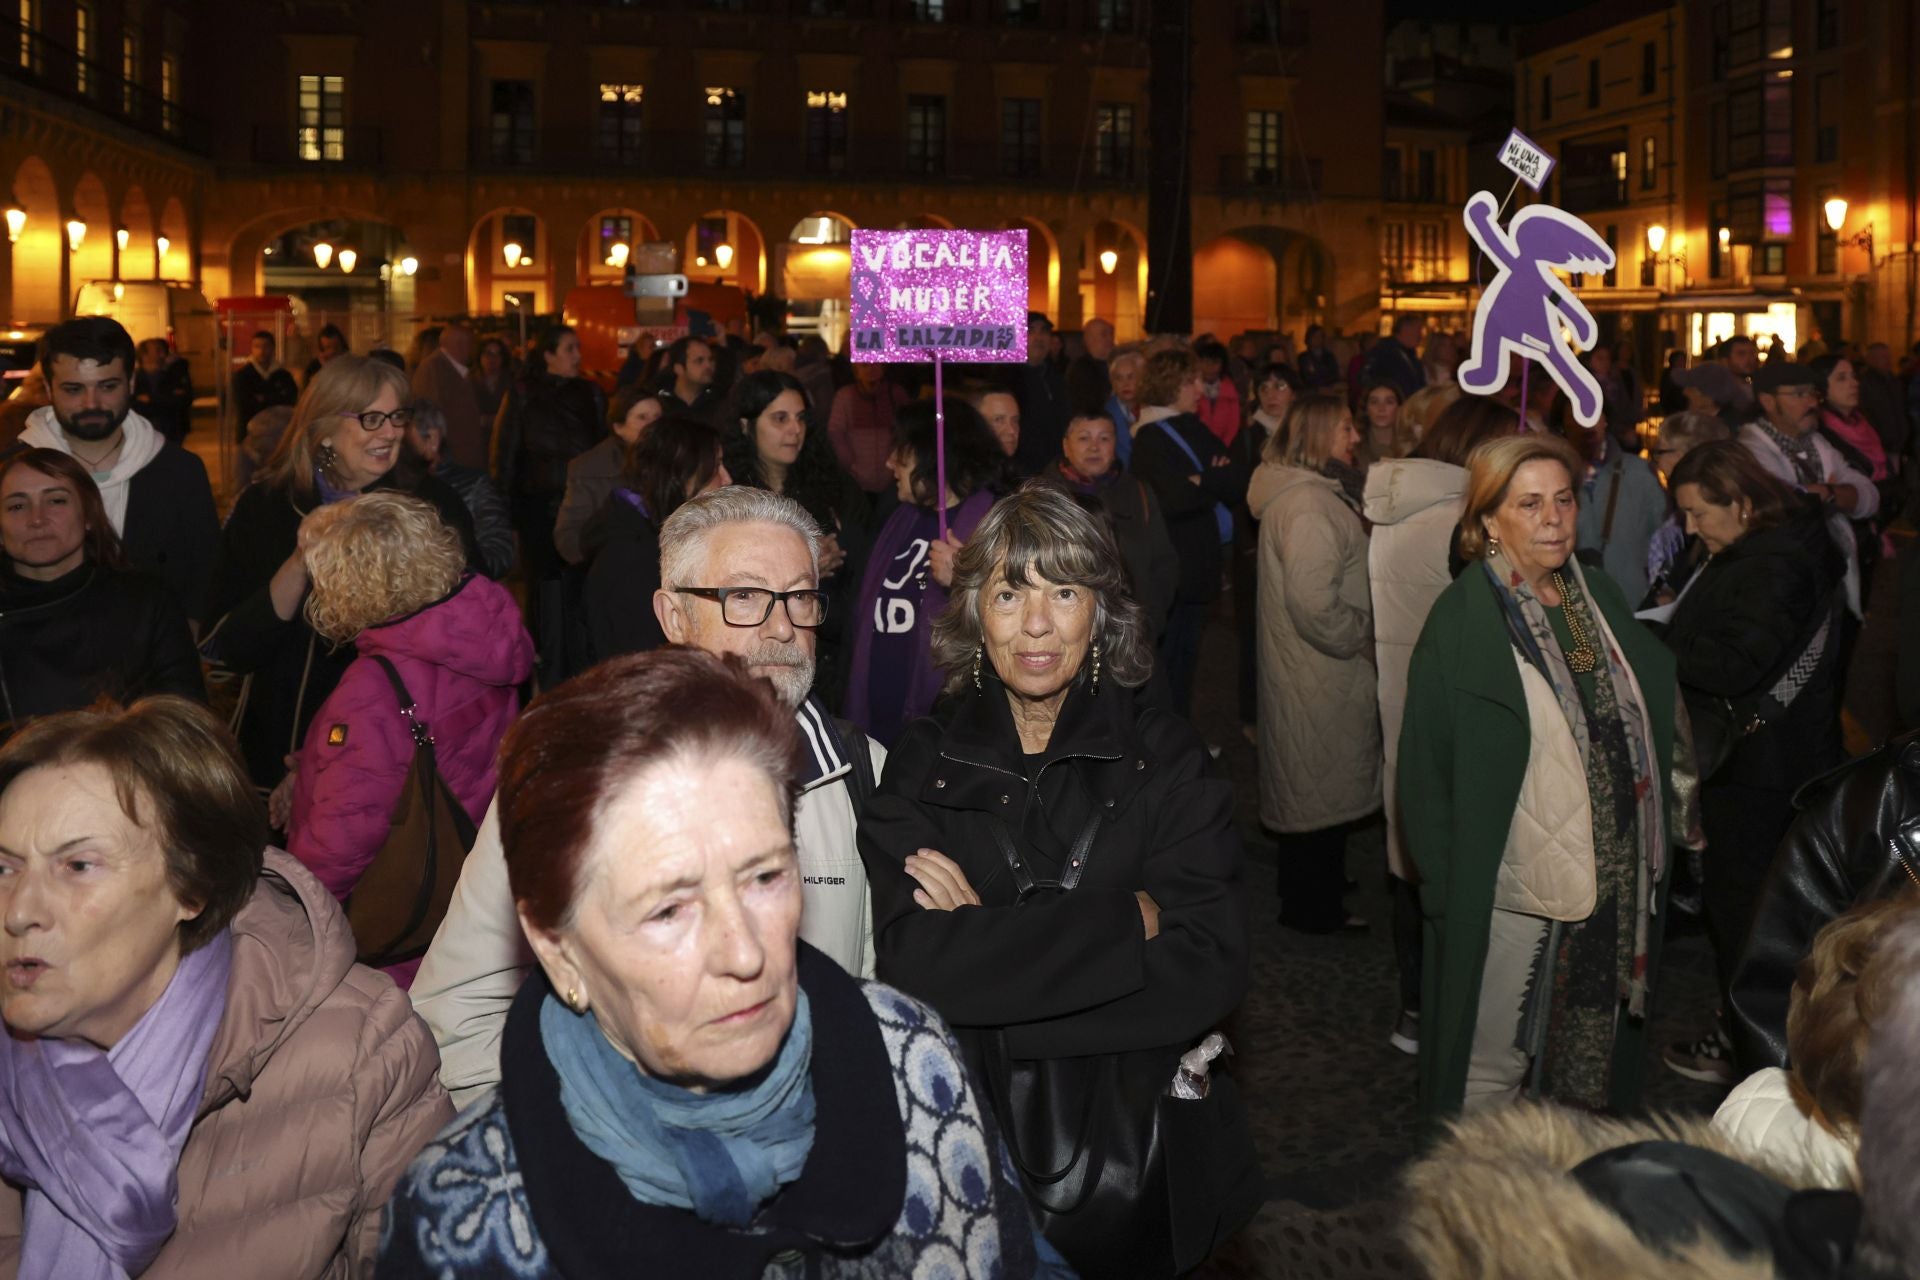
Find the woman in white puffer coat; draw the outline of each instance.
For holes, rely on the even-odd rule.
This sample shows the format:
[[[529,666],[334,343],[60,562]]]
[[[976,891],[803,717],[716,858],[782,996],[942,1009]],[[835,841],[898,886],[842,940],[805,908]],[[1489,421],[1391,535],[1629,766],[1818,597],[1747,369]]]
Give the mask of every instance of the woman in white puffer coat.
[[[1262,823],[1278,840],[1282,924],[1311,933],[1365,926],[1342,905],[1347,827],[1380,808],[1380,746],[1371,603],[1367,581],[1366,532],[1331,468],[1350,467],[1360,437],[1343,399],[1321,392],[1295,401],[1278,433],[1269,439],[1248,491],[1249,512],[1260,523],[1258,572],[1260,811]]]
[[[1400,978],[1401,1014],[1389,1042],[1405,1053],[1417,1053],[1420,994],[1421,932],[1416,871],[1406,851],[1396,796],[1397,752],[1412,652],[1434,601],[1451,581],[1450,554],[1467,478],[1466,459],[1481,441],[1515,433],[1520,428],[1516,411],[1488,397],[1463,395],[1448,405],[1425,432],[1411,457],[1380,461],[1368,472],[1363,511],[1373,526],[1368,557],[1378,672],[1378,700],[1384,751],[1384,786],[1394,943]]]

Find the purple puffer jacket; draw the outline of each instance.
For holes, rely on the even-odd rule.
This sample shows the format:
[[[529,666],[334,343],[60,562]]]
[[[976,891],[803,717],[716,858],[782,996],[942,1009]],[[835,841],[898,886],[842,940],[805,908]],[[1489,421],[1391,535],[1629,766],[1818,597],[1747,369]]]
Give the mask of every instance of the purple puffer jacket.
[[[385,840],[413,758],[413,743],[392,686],[373,655],[390,660],[416,703],[418,719],[433,732],[439,772],[476,825],[494,797],[498,745],[518,709],[517,686],[530,675],[534,652],[517,604],[505,589],[484,576],[472,575],[448,599],[396,621],[363,631],[356,639],[358,655],[315,716],[299,757],[289,831],[289,850],[336,898],[345,901]],[[403,990],[410,984],[417,959],[385,970]]]

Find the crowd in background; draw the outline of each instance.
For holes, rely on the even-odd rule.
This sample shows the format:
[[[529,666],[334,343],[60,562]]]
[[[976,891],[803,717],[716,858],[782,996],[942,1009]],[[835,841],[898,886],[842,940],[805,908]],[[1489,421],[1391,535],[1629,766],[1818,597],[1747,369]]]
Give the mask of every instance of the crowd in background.
[[[1387,874],[1401,1014],[1382,1034],[1418,1059],[1422,1113],[1468,1119],[1410,1178],[1410,1239],[1436,1274],[1466,1275],[1486,1227],[1462,1190],[1580,1199],[1618,1267],[1705,1228],[1729,1255],[1834,1256],[1866,1277],[1920,1262],[1902,1200],[1916,1142],[1900,1122],[1920,1032],[1902,997],[1920,966],[1920,742],[1911,732],[1848,762],[1840,701],[1885,558],[1899,555],[1902,722],[1920,725],[1920,557],[1899,542],[1920,431],[1920,347],[1897,369],[1885,344],[1767,352],[1742,337],[1644,378],[1623,343],[1587,352],[1602,415],[1582,425],[1544,374],[1477,397],[1454,383],[1466,340],[1402,314],[1380,336],[1162,336],[1123,346],[1103,319],[1067,336],[1034,314],[1024,364],[953,367],[940,403],[923,368],[847,361],[815,336],[688,334],[596,381],[564,324],[516,345],[452,319],[398,351],[355,353],[330,325],[297,377],[263,331],[231,378],[242,477],[225,518],[187,437],[192,399],[179,363],[103,318],[58,326],[0,459],[0,902],[7,930],[4,1056],[27,1090],[0,1091],[0,1270],[15,1249],[21,1275],[198,1275],[212,1259],[305,1257],[299,1275],[610,1274],[637,1251],[673,1247],[720,1275],[807,1256],[822,1274],[903,1273],[949,1251],[974,1275],[1179,1274],[1248,1220],[1259,1193],[1230,1074],[1192,1061],[1247,988],[1251,909],[1231,788],[1194,716],[1197,691],[1224,690],[1257,757],[1259,825],[1277,849],[1278,923],[1311,935],[1370,928],[1347,904],[1353,874]],[[1665,938],[1676,912],[1704,921],[1719,1003],[1658,1060],[1688,1077],[1737,1087],[1712,1127],[1643,1130],[1576,1117],[1637,1112]],[[1216,1119],[1197,1184],[1163,1186],[1188,1071]],[[412,907],[392,877],[426,812],[460,877]],[[246,1216],[208,1167],[237,1142],[261,1153]],[[1858,1194],[1852,1220],[1795,1218],[1814,1189]],[[1387,866],[1351,867],[1349,837],[1384,820]],[[65,1162],[48,1153],[81,1112],[112,1120]],[[1200,659],[1224,600],[1234,672]],[[89,1174],[136,1150],[112,1192]]]

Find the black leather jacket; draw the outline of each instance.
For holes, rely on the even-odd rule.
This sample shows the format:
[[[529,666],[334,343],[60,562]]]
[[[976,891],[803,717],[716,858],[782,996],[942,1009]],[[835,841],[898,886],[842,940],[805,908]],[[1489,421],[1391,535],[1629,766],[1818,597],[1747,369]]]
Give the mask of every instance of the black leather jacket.
[[[1731,982],[1729,1016],[1736,1057],[1742,1072],[1787,1065],[1786,1026],[1789,999],[1798,966],[1819,929],[1857,904],[1920,886],[1920,730],[1894,738],[1878,750],[1811,781],[1795,796],[1799,813],[1774,859],[1761,894],[1752,930]]]

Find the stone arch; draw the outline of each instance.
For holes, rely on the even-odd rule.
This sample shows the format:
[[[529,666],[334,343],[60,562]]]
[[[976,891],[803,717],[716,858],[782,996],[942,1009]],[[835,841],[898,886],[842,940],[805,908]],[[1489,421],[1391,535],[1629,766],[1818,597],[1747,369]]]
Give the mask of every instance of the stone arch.
[[[847,215],[829,210],[816,210],[797,221],[786,237],[790,243],[814,245],[845,244],[850,242],[850,232],[858,227],[858,223]]]
[[[629,250],[642,243],[658,241],[661,237],[653,221],[638,211],[627,207],[609,207],[597,211],[584,222],[578,237],[576,252],[576,278],[580,284],[600,284],[619,283],[624,275],[624,266],[609,262],[608,248],[615,242],[625,243]],[[628,233],[623,241],[613,234],[618,228],[602,226],[606,220],[627,220]]]
[[[470,233],[466,254],[468,309],[477,314],[498,315],[513,310],[545,315],[558,309],[559,301],[553,294],[553,261],[546,220],[525,206],[507,206],[483,214]],[[509,246],[517,246],[514,264],[508,266]],[[511,306],[513,299],[524,299],[525,305]]]
[[[928,213],[920,213],[904,219],[894,224],[894,229],[902,230],[937,229],[954,229],[956,224],[950,219],[940,215]]]
[[[754,294],[766,292],[768,247],[759,226],[752,218],[736,209],[715,209],[697,218],[688,229],[683,243],[682,270],[692,282],[738,287]],[[719,264],[722,257],[727,258],[727,266]]]
[[[154,212],[143,189],[137,185],[131,185],[122,198],[117,227],[127,231],[127,244],[118,250],[118,278],[125,280],[145,280],[155,278],[157,266],[155,251],[156,227]]]
[[[194,257],[191,228],[184,208],[178,198],[170,196],[164,204],[159,226],[159,235],[168,241],[164,252],[156,252],[159,277],[165,279],[194,279]]]
[[[1136,341],[1144,334],[1144,303],[1147,285],[1147,240],[1139,228],[1122,219],[1105,219],[1089,229],[1082,241],[1078,274],[1082,324],[1097,317],[1113,324],[1118,342]]]
[[[115,222],[104,185],[90,170],[76,181],[68,221],[85,224],[79,248],[73,249],[71,231],[67,233],[67,245],[71,255],[67,302],[71,305],[71,295],[87,282],[112,280],[114,275],[115,243],[113,233]]]
[[[36,156],[25,159],[13,177],[12,206],[26,214],[19,238],[11,244],[12,292],[10,320],[29,324],[50,324],[59,321],[66,312],[66,247],[63,210],[50,168]]]
[[[1274,226],[1245,226],[1228,231],[1201,245],[1194,253],[1193,272],[1195,332],[1212,332],[1224,341],[1249,330],[1292,330],[1300,334],[1308,324],[1324,322],[1332,270],[1330,254],[1318,240],[1302,233]]]

